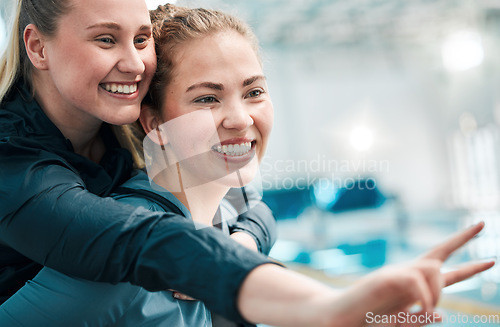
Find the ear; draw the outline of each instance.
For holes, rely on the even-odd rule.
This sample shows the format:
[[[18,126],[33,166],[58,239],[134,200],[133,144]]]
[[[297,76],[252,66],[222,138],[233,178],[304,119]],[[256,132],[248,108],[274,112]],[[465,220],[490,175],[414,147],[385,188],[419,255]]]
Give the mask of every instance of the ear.
[[[145,132],[150,139],[155,143],[163,147],[165,145],[168,143],[167,136],[161,129],[161,124],[157,113],[148,105],[143,104],[141,107],[141,112],[139,118],[139,120]]]
[[[40,70],[48,70],[48,59],[45,52],[45,38],[34,24],[30,24],[25,27],[23,38],[28,57],[34,66],[35,67]]]

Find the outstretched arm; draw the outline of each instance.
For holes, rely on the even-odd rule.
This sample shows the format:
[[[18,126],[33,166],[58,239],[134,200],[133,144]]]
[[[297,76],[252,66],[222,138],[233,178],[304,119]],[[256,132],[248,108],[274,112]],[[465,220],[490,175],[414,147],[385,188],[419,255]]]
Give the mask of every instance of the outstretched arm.
[[[102,198],[87,191],[75,171],[56,156],[48,154],[43,160],[36,161],[28,156],[16,158],[16,162],[11,162],[1,152],[6,147],[0,147],[0,193],[0,239],[3,244],[12,248],[28,258],[66,274],[91,280],[113,283],[128,281],[150,290],[176,289],[204,301],[209,308],[235,321],[242,321],[235,306],[235,299],[242,281],[252,269],[262,264],[271,262],[268,258],[240,246],[216,229],[196,229],[192,223],[183,216],[153,212],[120,203],[110,198]]]
[[[409,308],[419,302],[423,310],[410,315],[421,316],[427,314],[434,314],[434,309],[438,301],[442,288],[470,277],[493,266],[494,262],[471,263],[455,271],[443,274],[439,270],[448,256],[472,238],[485,226],[481,223],[457,234],[416,261],[405,265],[389,266],[366,276],[344,291],[334,291],[323,285],[298,274],[275,266],[263,265],[253,270],[245,280],[239,294],[238,305],[243,316],[249,320],[280,326],[364,326],[370,317],[383,314],[387,315],[408,312]]]

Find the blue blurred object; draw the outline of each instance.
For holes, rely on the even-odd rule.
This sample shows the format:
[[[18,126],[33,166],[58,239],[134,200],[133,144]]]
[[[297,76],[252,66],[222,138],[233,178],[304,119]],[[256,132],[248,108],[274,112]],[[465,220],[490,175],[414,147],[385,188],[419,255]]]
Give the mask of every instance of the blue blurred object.
[[[303,212],[305,208],[312,205],[311,194],[311,190],[306,187],[296,187],[296,188],[277,190],[272,190],[264,191],[263,196],[263,200],[270,208],[277,219],[284,219],[295,218]]]
[[[361,254],[361,264],[365,267],[370,268],[374,268],[382,266],[386,262],[387,245],[387,241],[384,239],[374,239],[361,244],[343,244],[338,246],[339,249],[343,251],[346,255]]]
[[[310,264],[311,262],[311,260],[310,253],[305,251],[301,251],[293,261],[296,263],[306,264]]]
[[[319,208],[336,213],[357,209],[376,208],[380,207],[385,202],[386,198],[378,189],[376,185],[376,181],[372,178],[368,178],[364,179],[354,180],[339,189],[332,184],[328,185],[323,184],[319,185],[315,185],[313,194],[315,202]]]
[[[378,208],[385,202],[386,198],[378,189],[374,178],[367,178],[352,181],[340,188],[336,187],[333,183],[319,183],[310,188],[306,186],[298,186],[290,189],[270,190],[264,191],[263,200],[271,209],[277,219],[284,219],[295,218],[301,214],[305,208],[313,204],[322,210],[329,211],[336,213],[357,209],[374,208]]]
[[[332,204],[336,202],[338,191],[338,187],[334,183],[326,179],[313,185],[313,190],[312,194],[314,203],[320,210],[328,211]]]

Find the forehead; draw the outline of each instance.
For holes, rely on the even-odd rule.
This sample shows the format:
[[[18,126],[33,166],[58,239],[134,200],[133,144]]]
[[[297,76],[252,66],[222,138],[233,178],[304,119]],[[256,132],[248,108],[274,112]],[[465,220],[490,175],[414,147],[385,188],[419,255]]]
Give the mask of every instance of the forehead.
[[[70,10],[67,15],[63,16],[61,20],[62,24],[73,26],[79,28],[92,25],[99,22],[113,22],[122,25],[127,25],[131,26],[138,25],[150,25],[149,13],[146,4],[144,0],[108,0],[104,1],[100,0],[72,0]]]
[[[183,76],[186,80],[193,79],[198,79],[208,75],[223,78],[235,77],[241,75],[255,75],[262,74],[262,69],[260,60],[250,40],[235,31],[224,31],[207,35],[188,41],[177,47],[173,58],[174,68],[173,70],[176,77]]]

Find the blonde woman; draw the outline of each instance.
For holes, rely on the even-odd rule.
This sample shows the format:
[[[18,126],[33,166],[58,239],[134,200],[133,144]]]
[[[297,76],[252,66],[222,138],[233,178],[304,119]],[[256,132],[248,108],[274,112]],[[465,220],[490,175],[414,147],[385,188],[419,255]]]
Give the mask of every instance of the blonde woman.
[[[255,266],[271,262],[267,257],[234,245],[227,235],[212,229],[199,230],[181,214],[157,212],[122,204],[108,197],[114,188],[130,178],[133,164],[131,154],[120,145],[111,125],[121,125],[135,121],[139,117],[141,101],[145,95],[157,66],[149,12],[143,0],[78,1],[74,0],[16,0],[8,3],[17,7],[11,40],[0,61],[0,302],[5,301],[27,282],[31,283],[43,265],[78,278],[111,283],[129,282],[155,291],[174,289],[189,293],[229,316],[240,317],[232,304],[242,281]],[[249,219],[238,220],[231,228],[234,237],[247,245],[265,252],[272,243],[273,218],[268,209],[262,205],[245,214]],[[197,272],[209,267],[204,277],[212,283],[199,280]],[[205,257],[204,262],[195,261],[190,254],[196,252]],[[218,257],[216,248],[226,249],[227,257]],[[118,132],[119,141],[126,141],[126,137]],[[207,239],[211,240],[212,248],[204,246]],[[183,261],[173,260],[177,256],[186,257]]]

